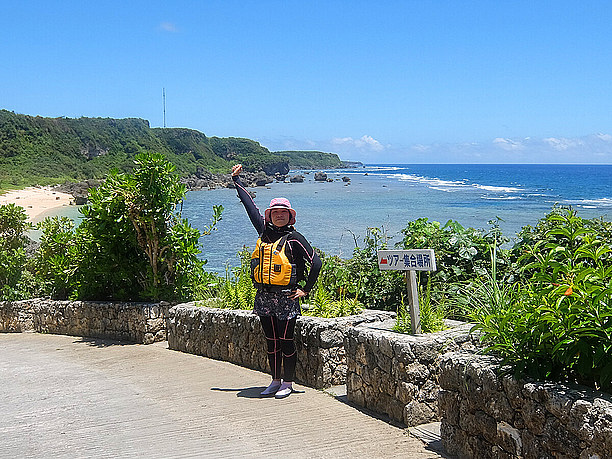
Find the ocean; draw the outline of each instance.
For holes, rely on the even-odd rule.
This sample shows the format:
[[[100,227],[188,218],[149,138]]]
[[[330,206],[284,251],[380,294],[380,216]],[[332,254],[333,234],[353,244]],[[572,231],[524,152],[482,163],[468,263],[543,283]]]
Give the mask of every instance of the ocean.
[[[368,227],[383,227],[394,242],[401,239],[399,232],[411,221],[423,217],[443,224],[452,219],[467,227],[490,229],[489,221],[497,218],[504,235],[512,237],[526,225],[534,225],[557,204],[575,208],[583,218],[602,217],[609,222],[612,218],[612,165],[422,165],[368,165],[363,168],[325,171],[334,182],[314,182],[314,172],[291,171],[305,176],[304,183],[274,183],[253,189],[256,193],[255,201],[262,212],[273,197],[283,196],[289,199],[297,212],[296,228],[315,246],[327,253],[350,257],[356,243],[361,244]],[[239,262],[236,253],[245,245],[253,247],[257,236],[233,189],[189,191],[184,202],[182,213],[196,228],[204,228],[210,221],[213,204],[224,205],[223,217],[215,232],[202,238],[203,255],[208,261],[208,269],[224,273],[227,266],[234,266]],[[342,180],[342,176],[351,178],[349,186]]]
[[[443,224],[452,219],[467,227],[490,229],[489,221],[497,218],[504,235],[512,237],[526,225],[534,225],[556,205],[573,206],[583,218],[601,217],[612,221],[612,165],[499,165],[397,164],[392,165],[368,165],[363,168],[325,171],[333,182],[315,182],[313,171],[292,171],[290,175],[301,174],[305,177],[304,183],[272,183],[265,187],[252,188],[256,193],[255,201],[262,213],[272,198],[281,196],[289,199],[297,212],[296,228],[315,246],[327,253],[350,257],[356,243],[361,244],[368,227],[383,227],[394,242],[401,239],[399,233],[410,221],[423,217]],[[194,227],[202,229],[210,223],[213,205],[224,205],[223,217],[212,234],[202,237],[203,258],[208,260],[207,269],[222,273],[230,266],[238,265],[237,252],[245,245],[253,248],[257,235],[233,189],[188,191],[182,207],[182,214]],[[75,218],[75,207],[62,209],[59,213]],[[342,180],[342,176],[351,178],[349,186]]]

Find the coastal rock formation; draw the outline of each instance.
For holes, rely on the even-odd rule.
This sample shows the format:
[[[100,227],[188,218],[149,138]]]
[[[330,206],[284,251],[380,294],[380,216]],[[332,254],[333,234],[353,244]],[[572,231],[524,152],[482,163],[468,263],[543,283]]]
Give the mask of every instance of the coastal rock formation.
[[[181,183],[185,184],[188,191],[204,189],[233,188],[234,186],[231,174],[215,174],[203,168],[198,168],[195,174],[181,178]],[[90,188],[96,188],[103,182],[99,180],[89,180],[75,183],[67,182],[54,188],[58,191],[70,194],[75,197],[74,202],[77,205],[86,204]],[[280,182],[286,182],[288,175],[277,171],[272,175],[268,174],[264,171],[257,172],[243,172],[241,175],[242,182],[248,187],[258,187],[265,186],[275,181]],[[290,182],[297,183],[304,182],[304,175],[295,175],[290,178]]]
[[[281,161],[276,163],[268,164],[263,166],[263,172],[267,175],[273,176],[276,174],[287,175],[290,169],[287,161]]]
[[[203,169],[199,169],[196,174],[186,177],[180,180],[186,185],[188,190],[210,189],[223,188],[233,188],[234,186],[231,174],[214,174],[207,170]],[[262,171],[256,173],[250,172],[242,172],[241,179],[244,185],[248,187],[264,186],[274,181],[274,177],[269,175]]]
[[[97,188],[103,182],[100,180],[91,179],[85,181],[74,183],[68,182],[61,185],[56,186],[55,189],[60,192],[71,194],[74,198],[74,203],[77,205],[81,205],[86,204],[88,200],[89,190],[93,188]]]
[[[343,176],[342,179],[343,182],[350,182],[351,180],[351,178],[347,176]]]
[[[314,178],[315,181],[327,181],[327,174],[324,172],[320,172],[320,171],[315,173]]]
[[[285,182],[287,178],[287,175],[285,174],[276,173],[274,176],[274,180],[275,180],[278,182]]]

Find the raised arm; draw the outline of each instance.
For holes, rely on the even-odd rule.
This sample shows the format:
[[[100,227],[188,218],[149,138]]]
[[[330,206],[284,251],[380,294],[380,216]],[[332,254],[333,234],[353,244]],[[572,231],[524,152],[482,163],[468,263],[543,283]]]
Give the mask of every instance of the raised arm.
[[[246,210],[247,214],[258,234],[264,233],[265,225],[264,218],[255,204],[250,194],[241,182],[239,175],[242,170],[242,165],[238,164],[232,167],[232,177],[238,196]]]

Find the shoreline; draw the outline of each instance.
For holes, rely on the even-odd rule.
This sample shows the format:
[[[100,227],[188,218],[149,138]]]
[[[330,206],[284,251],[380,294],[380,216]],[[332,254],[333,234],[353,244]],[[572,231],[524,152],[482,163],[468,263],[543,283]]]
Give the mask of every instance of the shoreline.
[[[36,223],[40,217],[47,213],[48,211],[55,210],[62,207],[74,205],[74,196],[70,194],[58,191],[49,186],[35,186],[26,188],[19,190],[11,190],[0,195],[0,205],[14,204],[24,209],[30,223]]]

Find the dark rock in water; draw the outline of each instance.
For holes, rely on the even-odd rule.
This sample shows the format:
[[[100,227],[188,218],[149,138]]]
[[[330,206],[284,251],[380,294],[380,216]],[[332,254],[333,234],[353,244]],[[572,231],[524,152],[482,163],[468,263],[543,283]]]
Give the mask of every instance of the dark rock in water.
[[[350,182],[351,180],[351,178],[347,176],[343,176],[342,179],[342,181],[346,182]]]
[[[255,182],[256,186],[265,186],[273,181],[273,179],[264,173],[260,172],[256,174]]]
[[[323,172],[316,172],[314,176],[314,180],[317,181],[327,181],[327,174]]]
[[[361,162],[355,161],[342,161],[341,163],[341,167],[344,168],[363,168],[364,166],[365,165]]]
[[[329,182],[333,182],[334,180],[331,178],[329,178],[325,181]]]
[[[277,174],[286,175],[290,172],[288,161],[282,161],[263,166],[262,168],[264,173],[268,175],[273,175]]]
[[[304,182],[304,176],[302,175],[295,175],[290,178],[290,182],[293,183],[300,183]]]
[[[230,174],[215,174],[205,169],[200,167],[195,173],[184,177],[180,180],[186,187],[188,191],[204,189],[234,188],[234,183]],[[275,180],[282,181],[286,180],[288,171],[288,167],[283,167],[284,163],[279,163],[270,175],[264,171],[255,172],[245,172],[241,173],[241,180],[246,187],[265,186]],[[57,191],[70,194],[75,198],[75,204],[80,205],[87,203],[90,188],[96,188],[103,182],[99,180],[87,180],[87,181],[75,183],[66,183],[53,188]],[[282,172],[286,170],[284,174]]]
[[[234,184],[232,179],[231,174],[214,174],[204,169],[198,169],[196,174],[182,178],[181,182],[185,184],[188,190],[210,189],[223,188],[234,188]],[[274,178],[262,171],[256,173],[250,172],[245,172],[241,173],[241,180],[246,187],[264,186],[274,181]]]

